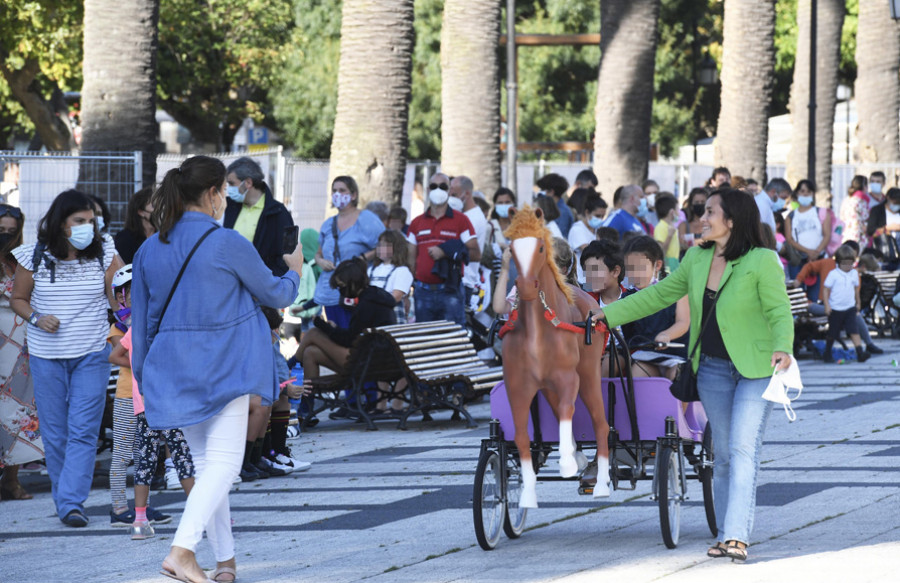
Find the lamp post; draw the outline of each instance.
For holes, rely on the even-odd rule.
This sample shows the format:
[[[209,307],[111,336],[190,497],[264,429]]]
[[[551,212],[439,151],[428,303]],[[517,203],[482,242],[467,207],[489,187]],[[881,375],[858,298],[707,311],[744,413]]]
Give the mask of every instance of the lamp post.
[[[708,52],[707,52],[697,65],[696,73],[694,82],[695,86],[708,87],[714,86],[718,81],[718,74],[717,63]],[[695,123],[694,144],[693,152],[694,156],[694,163],[698,162],[698,141],[700,133],[700,120],[699,115],[695,112],[694,119]],[[695,95],[699,93],[695,88]]]
[[[807,178],[811,180],[815,180],[815,174],[816,158],[815,145],[816,133],[815,129],[816,119],[816,96],[817,40],[817,0],[811,0],[810,5],[810,44],[809,67],[809,95],[808,148],[808,165]]]
[[[517,53],[515,23],[515,0],[507,0],[506,6],[507,18],[507,115],[506,142],[507,166],[507,187],[514,192],[517,192],[517,149],[518,145],[516,112],[517,106]]]

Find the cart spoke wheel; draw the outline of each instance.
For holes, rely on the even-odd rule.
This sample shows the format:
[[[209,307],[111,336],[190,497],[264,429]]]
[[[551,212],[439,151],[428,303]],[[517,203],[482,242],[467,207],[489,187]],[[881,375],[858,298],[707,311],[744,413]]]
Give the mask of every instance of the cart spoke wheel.
[[[709,467],[700,467],[699,476],[702,485],[703,499],[708,526],[712,535],[717,536],[718,532],[715,512],[713,490],[713,468],[711,464],[714,459],[711,427],[707,421],[704,433],[702,444],[701,460],[710,462]]]
[[[657,488],[657,498],[660,514],[660,524],[663,540],[667,548],[674,549],[678,543],[680,528],[680,518],[681,506],[684,494],[680,477],[680,460],[677,451],[669,446],[662,446],[657,457],[655,472]]]
[[[502,497],[501,486],[502,474],[499,455],[495,451],[485,450],[481,454],[476,471],[473,495],[473,514],[476,537],[480,546],[485,550],[491,550],[495,548],[500,538],[505,514],[505,504]]]
[[[503,530],[510,539],[518,538],[523,533],[527,513],[527,509],[518,507],[522,488],[522,480],[519,460],[511,458],[507,460],[507,498],[503,526]]]

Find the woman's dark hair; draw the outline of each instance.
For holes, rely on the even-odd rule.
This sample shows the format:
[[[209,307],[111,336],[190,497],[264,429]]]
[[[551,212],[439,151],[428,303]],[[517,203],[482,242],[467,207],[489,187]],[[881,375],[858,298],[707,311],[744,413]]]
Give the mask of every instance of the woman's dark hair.
[[[95,203],[89,196],[79,191],[72,189],[61,193],[56,197],[45,215],[40,221],[38,227],[38,242],[44,244],[49,252],[58,259],[67,259],[69,252],[69,246],[67,237],[65,233],[66,221],[72,214],[83,211],[94,211]],[[80,259],[96,259],[103,255],[102,240],[94,222],[94,228],[94,238],[90,245],[82,250],[76,250],[76,256]]]
[[[0,206],[0,217],[9,216],[17,223],[16,233],[4,247],[0,249],[0,257],[5,257],[15,263],[15,259],[11,252],[16,248],[23,244],[23,231],[25,219],[24,213],[17,207],[3,203]],[[18,217],[14,216],[17,213]]]
[[[391,264],[395,266],[407,266],[409,263],[409,246],[406,239],[401,232],[393,230],[385,230],[379,235],[378,242],[384,242],[392,245],[392,249]],[[383,262],[376,255],[374,262],[375,267],[379,265]]]
[[[225,182],[226,170],[224,164],[218,159],[202,155],[189,158],[183,162],[179,168],[175,168],[167,172],[160,187],[151,197],[154,208],[153,215],[154,221],[159,231],[159,240],[168,244],[168,234],[185,212],[185,206],[191,204],[199,204],[203,194],[212,188],[220,189]]]
[[[573,191],[568,200],[567,203],[575,212],[576,216],[581,215],[584,211],[585,200],[592,195],[597,195],[599,196],[593,188],[578,188]]]
[[[732,221],[731,233],[722,255],[726,261],[732,261],[744,255],[755,247],[766,248],[761,232],[759,211],[754,198],[746,193],[735,189],[726,188],[712,192],[709,197],[718,196],[723,213],[723,219]],[[701,244],[701,248],[708,249],[716,244],[712,241],[708,241]]]
[[[500,196],[505,195],[511,197],[513,206],[516,206],[517,202],[517,198],[515,194],[511,189],[504,187],[499,187],[494,194],[492,198],[493,206],[494,207],[491,211],[490,218],[499,220],[499,216],[496,211],[497,200]]]
[[[261,306],[261,310],[267,321],[268,326],[272,330],[278,330],[284,321],[280,311],[270,307]]]
[[[102,217],[103,217],[104,227],[100,232],[108,232],[111,220],[111,214],[108,206],[102,198],[94,194],[88,194],[87,196],[94,202],[96,206],[100,208]]]
[[[369,286],[369,278],[367,272],[367,265],[365,261],[359,257],[354,258],[343,261],[335,268],[329,283],[332,288],[340,290],[343,296],[349,298],[356,298]]]
[[[685,202],[685,212],[688,223],[699,217],[694,215],[692,206],[694,197],[700,194],[704,195],[707,199],[710,195],[709,190],[702,187],[696,187],[691,190]]]
[[[584,200],[584,205],[583,214],[589,214],[593,213],[596,209],[601,208],[608,208],[607,204],[600,196],[596,194],[586,196]]]
[[[351,201],[351,206],[357,207],[359,202],[359,189],[356,181],[352,177],[344,175],[336,177],[331,184],[333,190],[334,184],[338,182],[342,182],[352,194],[356,195],[356,199]]]
[[[665,273],[665,256],[662,248],[659,243],[652,237],[645,235],[639,235],[628,240],[624,247],[623,257],[633,253],[644,255],[653,265],[658,261],[663,263],[659,273]]]
[[[130,231],[136,235],[142,240],[144,239],[144,228],[142,222],[142,218],[139,213],[146,207],[149,202],[153,192],[152,187],[145,187],[133,194],[128,203],[126,213],[124,229]]]
[[[797,183],[796,188],[792,192],[792,197],[795,201],[799,195],[800,188],[805,186],[809,190],[815,195],[816,189],[814,183],[810,180],[806,179],[802,179]]]
[[[867,191],[868,181],[866,177],[861,175],[857,175],[852,178],[851,183],[848,189],[848,193],[851,197],[856,191]]]
[[[559,208],[554,199],[548,196],[540,196],[534,199],[534,203],[536,207],[541,209],[544,215],[544,221],[548,223],[560,217]]]
[[[580,263],[583,271],[585,267],[586,260],[592,258],[601,260],[606,265],[607,269],[611,271],[616,267],[620,267],[620,273],[618,277],[619,284],[624,280],[625,274],[624,254],[622,253],[621,248],[618,244],[607,240],[596,240],[589,243],[582,251],[580,259]]]

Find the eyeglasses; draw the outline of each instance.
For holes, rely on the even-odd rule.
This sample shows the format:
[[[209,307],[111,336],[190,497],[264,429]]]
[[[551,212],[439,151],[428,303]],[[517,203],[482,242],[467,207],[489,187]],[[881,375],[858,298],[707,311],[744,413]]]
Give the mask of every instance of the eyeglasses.
[[[429,186],[429,190],[433,190],[438,189],[446,191],[450,190],[449,189],[449,185],[445,183],[438,184],[434,183],[430,183]]]
[[[20,209],[16,207],[9,205],[4,204],[0,204],[0,217],[8,215],[17,220],[22,218],[22,213]]]

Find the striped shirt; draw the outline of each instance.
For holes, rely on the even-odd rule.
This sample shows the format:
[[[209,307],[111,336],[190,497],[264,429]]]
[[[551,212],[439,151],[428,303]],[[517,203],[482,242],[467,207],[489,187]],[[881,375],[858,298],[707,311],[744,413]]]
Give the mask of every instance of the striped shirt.
[[[103,268],[97,259],[58,260],[46,252],[37,272],[33,273],[34,285],[31,297],[32,309],[42,315],[53,315],[61,322],[56,333],[49,333],[31,324],[27,326],[27,340],[30,354],[41,358],[52,359],[78,358],[104,348],[108,330],[107,312],[108,304],[105,292],[105,270],[109,268],[116,254],[115,246],[109,238],[103,237]],[[33,257],[35,244],[27,244],[13,250],[14,257],[25,270],[33,271]],[[51,275],[48,263],[48,257],[55,262],[55,282],[51,283]]]

